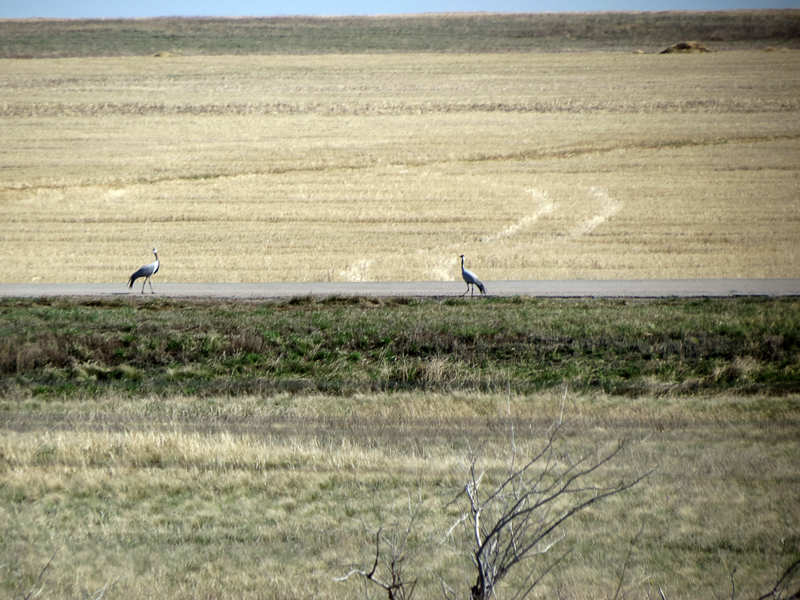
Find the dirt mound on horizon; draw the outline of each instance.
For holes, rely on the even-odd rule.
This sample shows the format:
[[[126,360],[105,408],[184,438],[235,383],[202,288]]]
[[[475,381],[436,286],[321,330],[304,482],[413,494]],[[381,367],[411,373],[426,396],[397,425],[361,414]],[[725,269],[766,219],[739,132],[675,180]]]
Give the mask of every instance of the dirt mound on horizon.
[[[705,52],[711,52],[704,44],[696,41],[691,41],[687,42],[681,42],[667,48],[659,54],[680,53]]]

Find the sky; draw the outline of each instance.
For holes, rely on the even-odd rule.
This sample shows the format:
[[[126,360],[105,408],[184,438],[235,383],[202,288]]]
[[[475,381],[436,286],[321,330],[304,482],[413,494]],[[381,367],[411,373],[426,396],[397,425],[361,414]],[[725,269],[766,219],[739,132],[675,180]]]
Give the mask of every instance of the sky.
[[[281,1],[273,0],[0,0],[0,18],[131,18],[177,16],[207,16],[218,17],[311,15],[322,16],[434,13],[451,12],[494,12],[517,13],[550,12],[648,11],[679,10],[715,10],[781,8],[800,8],[800,0],[559,0],[462,0],[285,0]]]

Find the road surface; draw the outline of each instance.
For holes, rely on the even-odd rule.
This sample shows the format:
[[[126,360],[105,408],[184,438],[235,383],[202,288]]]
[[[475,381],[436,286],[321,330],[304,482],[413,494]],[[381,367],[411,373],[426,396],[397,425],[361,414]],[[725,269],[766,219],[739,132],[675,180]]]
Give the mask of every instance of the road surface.
[[[543,281],[486,281],[488,295],[501,297],[520,296],[566,298],[595,297],[620,298],[706,297],[756,296],[800,296],[800,279],[684,279],[680,280],[565,280]],[[156,296],[175,298],[209,298],[276,299],[310,295],[318,297],[335,296],[408,297],[459,297],[467,287],[459,281],[391,282],[223,283],[161,283],[157,281],[152,284]],[[98,297],[141,296],[141,286],[137,283],[131,290],[123,282],[96,284],[0,284],[0,297]],[[148,285],[143,296],[151,296]]]

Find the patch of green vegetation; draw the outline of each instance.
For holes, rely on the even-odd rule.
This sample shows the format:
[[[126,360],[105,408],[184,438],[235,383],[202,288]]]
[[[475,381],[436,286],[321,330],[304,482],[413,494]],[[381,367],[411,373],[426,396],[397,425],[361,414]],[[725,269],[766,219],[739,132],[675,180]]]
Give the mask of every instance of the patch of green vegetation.
[[[286,391],[318,391],[337,394],[394,390],[534,392],[567,382],[572,389],[624,395],[713,392],[785,394],[800,391],[800,300],[792,298],[673,299],[645,301],[536,299],[528,298],[494,299],[490,302],[307,297],[268,302],[226,302],[224,311],[213,301],[154,299],[142,303],[125,299],[103,301],[70,299],[6,300],[0,303],[0,388],[19,397],[89,396],[110,391],[138,394],[270,394]]]
[[[755,11],[508,14],[458,14],[364,17],[283,17],[238,19],[182,18],[119,20],[0,20],[0,58],[134,56],[174,54],[187,55],[310,53],[572,51],[581,50],[658,50],[680,41],[699,40],[715,49],[772,45],[796,48],[800,33],[800,10],[765,10]]]

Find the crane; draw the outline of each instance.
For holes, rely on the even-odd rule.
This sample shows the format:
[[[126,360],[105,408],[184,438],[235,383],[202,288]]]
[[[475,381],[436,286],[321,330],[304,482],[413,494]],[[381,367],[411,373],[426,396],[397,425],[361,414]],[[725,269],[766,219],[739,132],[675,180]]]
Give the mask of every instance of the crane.
[[[462,276],[467,284],[467,289],[462,296],[466,294],[468,291],[472,290],[471,296],[474,296],[474,286],[477,285],[482,295],[486,293],[485,286],[474,273],[464,267],[464,255],[460,255],[461,261]]]
[[[154,293],[150,279],[152,275],[159,271],[160,263],[156,248],[153,248],[153,252],[156,258],[154,262],[144,265],[132,274],[128,283],[128,287],[132,288],[133,284],[138,278],[143,277],[145,278],[143,282],[142,293],[144,293],[144,289],[145,283],[149,283],[151,288],[151,293]]]

